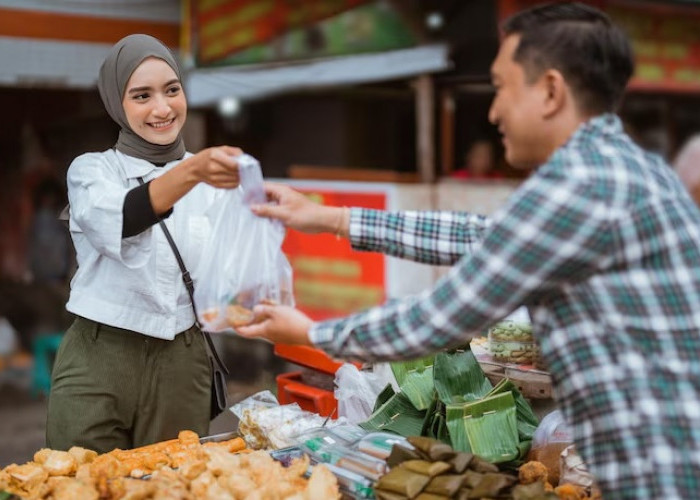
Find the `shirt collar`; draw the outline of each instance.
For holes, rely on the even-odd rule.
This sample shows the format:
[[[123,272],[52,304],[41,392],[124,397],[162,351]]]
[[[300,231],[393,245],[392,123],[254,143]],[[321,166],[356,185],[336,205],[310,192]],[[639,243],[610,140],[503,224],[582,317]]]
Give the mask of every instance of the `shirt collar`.
[[[623,126],[621,120],[617,115],[610,113],[598,115],[581,124],[570,139],[569,143],[586,142],[597,137],[609,135],[620,135],[623,131]]]
[[[120,151],[114,150],[118,160],[122,166],[126,176],[128,179],[132,179],[140,177],[145,177],[158,168],[165,168],[163,167],[157,167],[152,163],[150,161],[126,155]]]

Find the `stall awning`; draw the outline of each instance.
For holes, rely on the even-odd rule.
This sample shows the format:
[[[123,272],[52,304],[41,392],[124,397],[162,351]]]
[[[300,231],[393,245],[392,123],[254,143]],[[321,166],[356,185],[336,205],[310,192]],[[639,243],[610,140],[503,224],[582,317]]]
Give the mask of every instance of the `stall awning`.
[[[214,104],[220,99],[233,96],[242,100],[248,100],[304,88],[309,88],[356,84],[404,78],[422,74],[443,71],[451,67],[446,44],[433,44],[397,50],[332,58],[295,64],[236,66],[192,70],[187,77],[186,89],[190,106],[206,106]]]

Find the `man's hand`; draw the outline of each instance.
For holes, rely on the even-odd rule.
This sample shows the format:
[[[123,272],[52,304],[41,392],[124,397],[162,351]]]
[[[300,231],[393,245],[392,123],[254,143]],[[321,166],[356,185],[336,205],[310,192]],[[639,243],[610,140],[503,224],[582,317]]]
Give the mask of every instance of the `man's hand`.
[[[325,232],[336,233],[346,237],[349,223],[349,211],[340,207],[323,206],[312,201],[302,194],[287,186],[274,183],[265,183],[265,188],[268,198],[277,204],[258,205],[251,207],[253,212],[257,215],[280,220],[287,227],[307,233],[320,233]]]
[[[275,343],[293,344],[311,346],[308,333],[314,322],[304,314],[294,308],[287,306],[259,305],[254,308],[256,323],[248,326],[235,328],[238,334],[248,338],[263,338]]]

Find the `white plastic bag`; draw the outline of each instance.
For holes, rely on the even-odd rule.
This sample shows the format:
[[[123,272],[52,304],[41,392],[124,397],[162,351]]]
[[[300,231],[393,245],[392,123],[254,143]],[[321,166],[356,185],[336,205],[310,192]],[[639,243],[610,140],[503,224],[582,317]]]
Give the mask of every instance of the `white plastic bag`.
[[[355,424],[366,421],[371,414],[377,397],[385,385],[379,377],[373,373],[361,371],[353,364],[345,363],[336,371],[335,382],[336,387],[334,394],[338,404],[338,417],[345,417],[351,423]]]
[[[560,470],[560,458],[562,451],[573,443],[573,432],[564,420],[563,415],[560,410],[555,410],[544,417],[536,429],[533,438],[531,450],[531,458],[543,463],[548,469],[549,480],[554,487],[559,483],[561,471]]]
[[[257,216],[250,211],[250,204],[266,203],[261,170],[258,162],[251,156],[244,154],[237,157],[240,175],[240,187],[226,193],[210,207],[207,214],[211,222],[213,237],[202,253],[201,262],[196,271],[195,302],[201,324],[205,330],[216,332],[228,330],[251,323],[253,319],[252,307],[261,303],[293,305],[291,266],[282,252],[281,247],[285,234],[283,226],[277,221]]]

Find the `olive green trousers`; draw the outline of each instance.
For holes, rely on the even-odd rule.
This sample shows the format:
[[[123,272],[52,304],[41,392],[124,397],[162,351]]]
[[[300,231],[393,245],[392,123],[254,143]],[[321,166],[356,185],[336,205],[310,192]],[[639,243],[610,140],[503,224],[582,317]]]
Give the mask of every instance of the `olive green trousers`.
[[[180,430],[188,429],[203,435],[208,434],[210,409],[211,369],[204,338],[195,326],[177,335],[173,341],[157,339],[126,330],[107,326],[78,316],[66,333],[57,354],[52,375],[52,384],[48,405],[47,432],[47,447],[64,451],[73,446],[81,446],[101,453],[110,451],[115,448],[128,449],[176,437]]]

